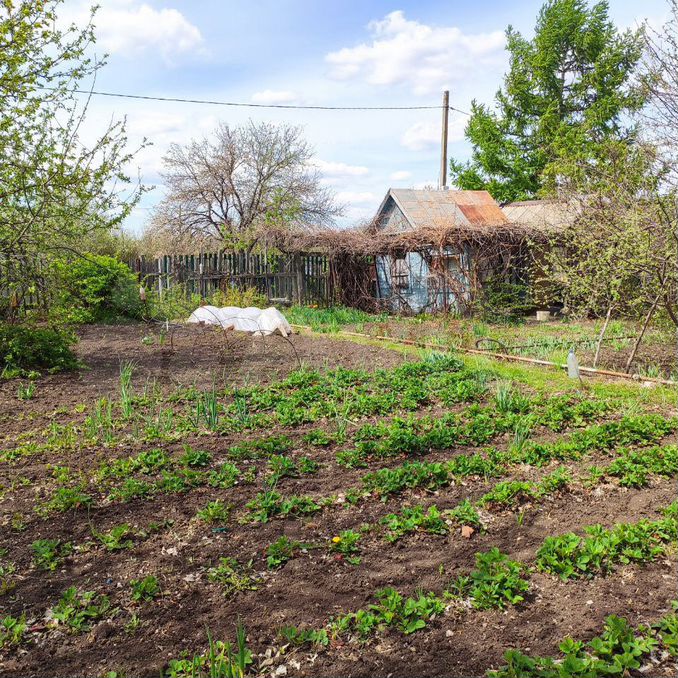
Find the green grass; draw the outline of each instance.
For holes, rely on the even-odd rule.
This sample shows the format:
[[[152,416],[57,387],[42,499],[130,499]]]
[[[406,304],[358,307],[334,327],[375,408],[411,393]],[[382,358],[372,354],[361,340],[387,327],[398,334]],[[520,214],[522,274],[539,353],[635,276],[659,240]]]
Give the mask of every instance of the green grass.
[[[387,314],[373,315],[357,309],[345,307],[319,308],[313,308],[301,306],[293,306],[285,311],[286,318],[292,324],[310,326],[314,331],[326,333],[340,331],[344,326],[372,322],[382,322],[388,318]]]

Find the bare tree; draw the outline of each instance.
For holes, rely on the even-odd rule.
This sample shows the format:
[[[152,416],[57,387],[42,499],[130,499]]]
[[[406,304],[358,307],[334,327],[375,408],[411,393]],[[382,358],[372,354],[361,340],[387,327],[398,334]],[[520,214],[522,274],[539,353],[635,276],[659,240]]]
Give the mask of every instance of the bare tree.
[[[250,249],[256,244],[259,232],[269,226],[329,225],[342,211],[335,203],[331,191],[322,186],[319,172],[310,164],[313,154],[299,127],[250,122],[242,126],[218,125],[213,140],[207,138],[181,146],[173,143],[163,160],[165,170],[163,174],[167,193],[155,211],[151,223],[151,231],[167,232],[179,240],[194,239],[198,242],[213,240],[224,246]]]
[[[647,26],[645,33],[646,45],[642,78],[648,93],[648,105],[644,112],[648,128],[662,152],[671,164],[673,170],[672,175],[675,180],[678,157],[675,152],[678,147],[678,0],[669,0],[670,18],[660,31]]]

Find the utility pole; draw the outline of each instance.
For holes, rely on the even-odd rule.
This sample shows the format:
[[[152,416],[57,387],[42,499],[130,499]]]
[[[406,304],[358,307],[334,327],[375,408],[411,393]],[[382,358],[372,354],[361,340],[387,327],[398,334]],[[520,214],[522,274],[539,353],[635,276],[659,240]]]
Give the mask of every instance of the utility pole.
[[[441,156],[441,160],[439,184],[439,189],[444,191],[447,187],[447,156],[448,134],[449,102],[449,91],[445,90],[443,93],[442,114]]]

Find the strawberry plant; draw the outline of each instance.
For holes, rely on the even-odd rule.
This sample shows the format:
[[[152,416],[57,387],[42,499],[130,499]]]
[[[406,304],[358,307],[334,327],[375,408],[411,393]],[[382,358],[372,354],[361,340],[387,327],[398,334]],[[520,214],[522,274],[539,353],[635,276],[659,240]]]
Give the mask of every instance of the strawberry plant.
[[[470,501],[465,499],[453,509],[446,511],[446,515],[448,515],[459,524],[469,526],[479,530],[483,528],[478,512]]]
[[[149,601],[155,599],[160,593],[161,589],[157,578],[153,575],[149,575],[141,579],[134,579],[130,580],[131,593],[130,596],[133,601],[138,602]]]
[[[231,508],[231,505],[226,505],[220,500],[216,500],[211,502],[210,502],[202,509],[196,513],[196,517],[200,520],[207,523],[224,523],[228,521]]]
[[[267,561],[267,565],[269,569],[278,569],[288,561],[293,558],[295,554],[302,546],[301,542],[293,540],[284,535],[277,540],[269,545],[266,549]]]
[[[359,551],[358,543],[361,538],[359,533],[349,529],[342,531],[339,535],[332,538],[330,544],[330,550],[342,555],[348,563],[355,565],[359,564],[361,559],[357,554]]]
[[[111,610],[111,605],[107,596],[97,594],[91,591],[79,592],[77,588],[73,586],[66,590],[59,602],[51,609],[51,618],[57,622],[66,625],[74,633],[86,632],[91,629],[91,624],[101,619],[109,613],[114,614],[116,610]]]
[[[132,534],[132,530],[129,524],[125,523],[112,528],[108,533],[93,532],[94,536],[98,539],[107,550],[112,551],[124,550],[133,547],[133,541],[128,537]]]
[[[73,545],[69,542],[63,542],[57,539],[42,539],[34,541],[31,545],[33,553],[33,562],[36,567],[46,570],[53,571],[59,567],[65,558],[73,552]]]
[[[434,534],[446,534],[448,530],[447,525],[443,519],[442,515],[436,506],[430,506],[426,512],[423,506],[404,507],[401,514],[390,514],[382,518],[381,522],[386,525],[388,531],[385,536],[386,540],[390,542],[394,542],[398,540],[403,536],[419,529]]]
[[[313,629],[299,629],[297,626],[283,626],[279,631],[280,637],[287,643],[298,647],[307,645],[314,646],[327,646],[329,643],[329,637],[327,631],[324,629],[317,630]]]
[[[23,639],[27,629],[27,623],[23,614],[19,619],[12,616],[6,616],[0,620],[0,649],[14,647],[20,645]]]
[[[523,594],[529,589],[529,583],[521,576],[525,570],[523,565],[510,559],[495,547],[485,553],[476,553],[476,566],[469,576],[459,577],[453,584],[453,590],[459,595],[469,595],[472,605],[478,609],[490,609],[495,608],[504,609],[509,605],[516,605],[524,600]]]
[[[593,638],[588,644],[568,637],[561,642],[559,648],[563,656],[556,659],[549,657],[530,657],[517,650],[508,650],[503,657],[508,665],[496,671],[487,671],[488,678],[575,678],[589,676],[628,675],[641,667],[641,661],[657,648],[659,642],[643,627],[639,627],[635,633],[626,619],[611,615],[606,618],[602,635]]]

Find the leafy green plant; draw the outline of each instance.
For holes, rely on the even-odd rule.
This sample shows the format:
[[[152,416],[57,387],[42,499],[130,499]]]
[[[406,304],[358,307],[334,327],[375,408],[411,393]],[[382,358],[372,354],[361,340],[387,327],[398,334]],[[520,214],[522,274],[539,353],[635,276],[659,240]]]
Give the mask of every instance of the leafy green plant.
[[[183,465],[194,468],[202,468],[208,466],[212,460],[212,455],[206,451],[195,450],[188,445],[184,445],[185,452],[180,461]]]
[[[54,493],[51,499],[46,503],[45,507],[47,511],[53,511],[64,512],[73,509],[88,507],[92,504],[92,497],[84,492],[84,487],[81,485],[73,487],[59,487]]]
[[[539,570],[557,575],[564,580],[581,577],[592,577],[600,572],[610,571],[618,563],[641,562],[652,561],[663,552],[666,543],[676,538],[678,531],[676,517],[672,515],[670,507],[665,518],[654,522],[643,520],[636,523],[621,523],[608,530],[597,524],[586,528],[586,537],[570,533],[558,536],[547,537],[537,552],[536,566]]]
[[[206,523],[223,523],[227,522],[230,514],[231,506],[225,504],[220,500],[217,500],[210,502],[202,509],[197,512],[196,517]]]
[[[386,540],[390,542],[395,542],[403,536],[409,533],[420,529],[433,534],[445,534],[449,530],[444,520],[441,513],[436,506],[430,506],[426,511],[422,505],[413,507],[404,507],[400,515],[390,514],[384,517],[381,521],[385,525],[388,530],[385,536]]]
[[[465,499],[453,509],[451,509],[445,513],[461,525],[469,526],[479,530],[483,527],[479,514],[473,505],[469,500]]]
[[[257,522],[267,522],[276,516],[285,517],[290,515],[295,516],[303,515],[319,511],[322,507],[310,497],[292,495],[286,498],[274,490],[267,490],[257,494],[255,498],[246,504],[246,508],[250,511],[250,519]]]
[[[71,542],[63,542],[57,539],[42,539],[34,541],[30,546],[33,553],[33,562],[36,567],[46,570],[53,571],[63,562],[63,560],[73,552],[73,548]]]
[[[297,626],[283,626],[279,631],[279,634],[282,639],[293,646],[302,646],[306,645],[317,646],[327,646],[329,643],[329,637],[326,629],[317,630],[313,629],[299,629]]]
[[[167,669],[162,675],[166,678],[244,678],[253,661],[251,652],[246,645],[246,634],[243,625],[238,623],[236,634],[236,645],[234,649],[231,644],[213,640],[208,631],[209,648],[204,654],[194,656],[192,659],[173,659],[169,661]]]
[[[108,597],[104,595],[99,595],[91,591],[81,592],[73,585],[65,591],[60,600],[51,610],[52,619],[69,627],[72,632],[79,633],[90,630],[91,624],[99,620],[108,614],[116,612],[111,607]]]
[[[284,534],[278,539],[266,548],[267,562],[268,569],[277,569],[293,558],[296,552],[302,547],[302,543],[291,539]]]
[[[303,435],[304,442],[314,446],[325,447],[335,442],[335,436],[322,429],[314,429]]]
[[[3,371],[13,371],[15,374],[30,370],[48,370],[54,372],[74,369],[79,366],[77,359],[71,348],[76,343],[76,337],[72,332],[55,328],[37,327],[26,324],[16,324],[0,323],[0,365]]]
[[[329,624],[329,629],[333,635],[339,635],[354,631],[363,640],[376,631],[389,627],[397,628],[407,635],[426,627],[427,622],[444,611],[445,605],[441,598],[432,593],[418,592],[415,597],[405,599],[401,594],[392,588],[385,588],[376,593],[378,603],[370,605],[367,609],[363,609],[338,617]]]
[[[131,599],[136,602],[140,602],[153,600],[160,594],[161,590],[158,579],[153,575],[149,575],[141,579],[134,579],[130,580],[131,594]]]
[[[24,614],[19,619],[12,616],[5,616],[0,621],[0,648],[7,648],[19,646],[23,640],[25,634],[28,627]]]
[[[114,527],[107,532],[103,533],[93,531],[94,536],[98,539],[105,548],[110,551],[116,551],[133,548],[133,541],[129,538],[133,533],[132,529],[129,524],[125,523]]]
[[[360,533],[350,529],[341,532],[338,536],[334,536],[331,540],[330,545],[330,550],[342,555],[348,563],[355,565],[359,564],[361,560],[357,554],[359,551],[358,543],[361,538]]]
[[[473,606],[479,609],[490,609],[495,608],[504,609],[509,605],[516,605],[524,600],[523,594],[529,589],[529,582],[521,577],[525,567],[521,564],[511,560],[496,547],[485,553],[476,553],[476,566],[469,576],[460,576],[452,586],[460,595],[469,595]]]
[[[220,585],[225,596],[229,596],[237,592],[258,589],[258,579],[251,572],[251,561],[243,567],[235,558],[229,557],[222,557],[217,565],[209,569],[207,573],[209,580]]]
[[[546,657],[530,657],[517,650],[508,650],[503,657],[508,665],[496,671],[488,671],[488,678],[577,678],[587,676],[628,675],[641,667],[642,660],[657,648],[658,642],[644,627],[639,627],[636,634],[626,619],[611,615],[606,618],[603,631],[600,636],[594,637],[588,644],[566,637],[559,645],[562,656],[558,658]],[[660,629],[664,620],[658,623]]]

